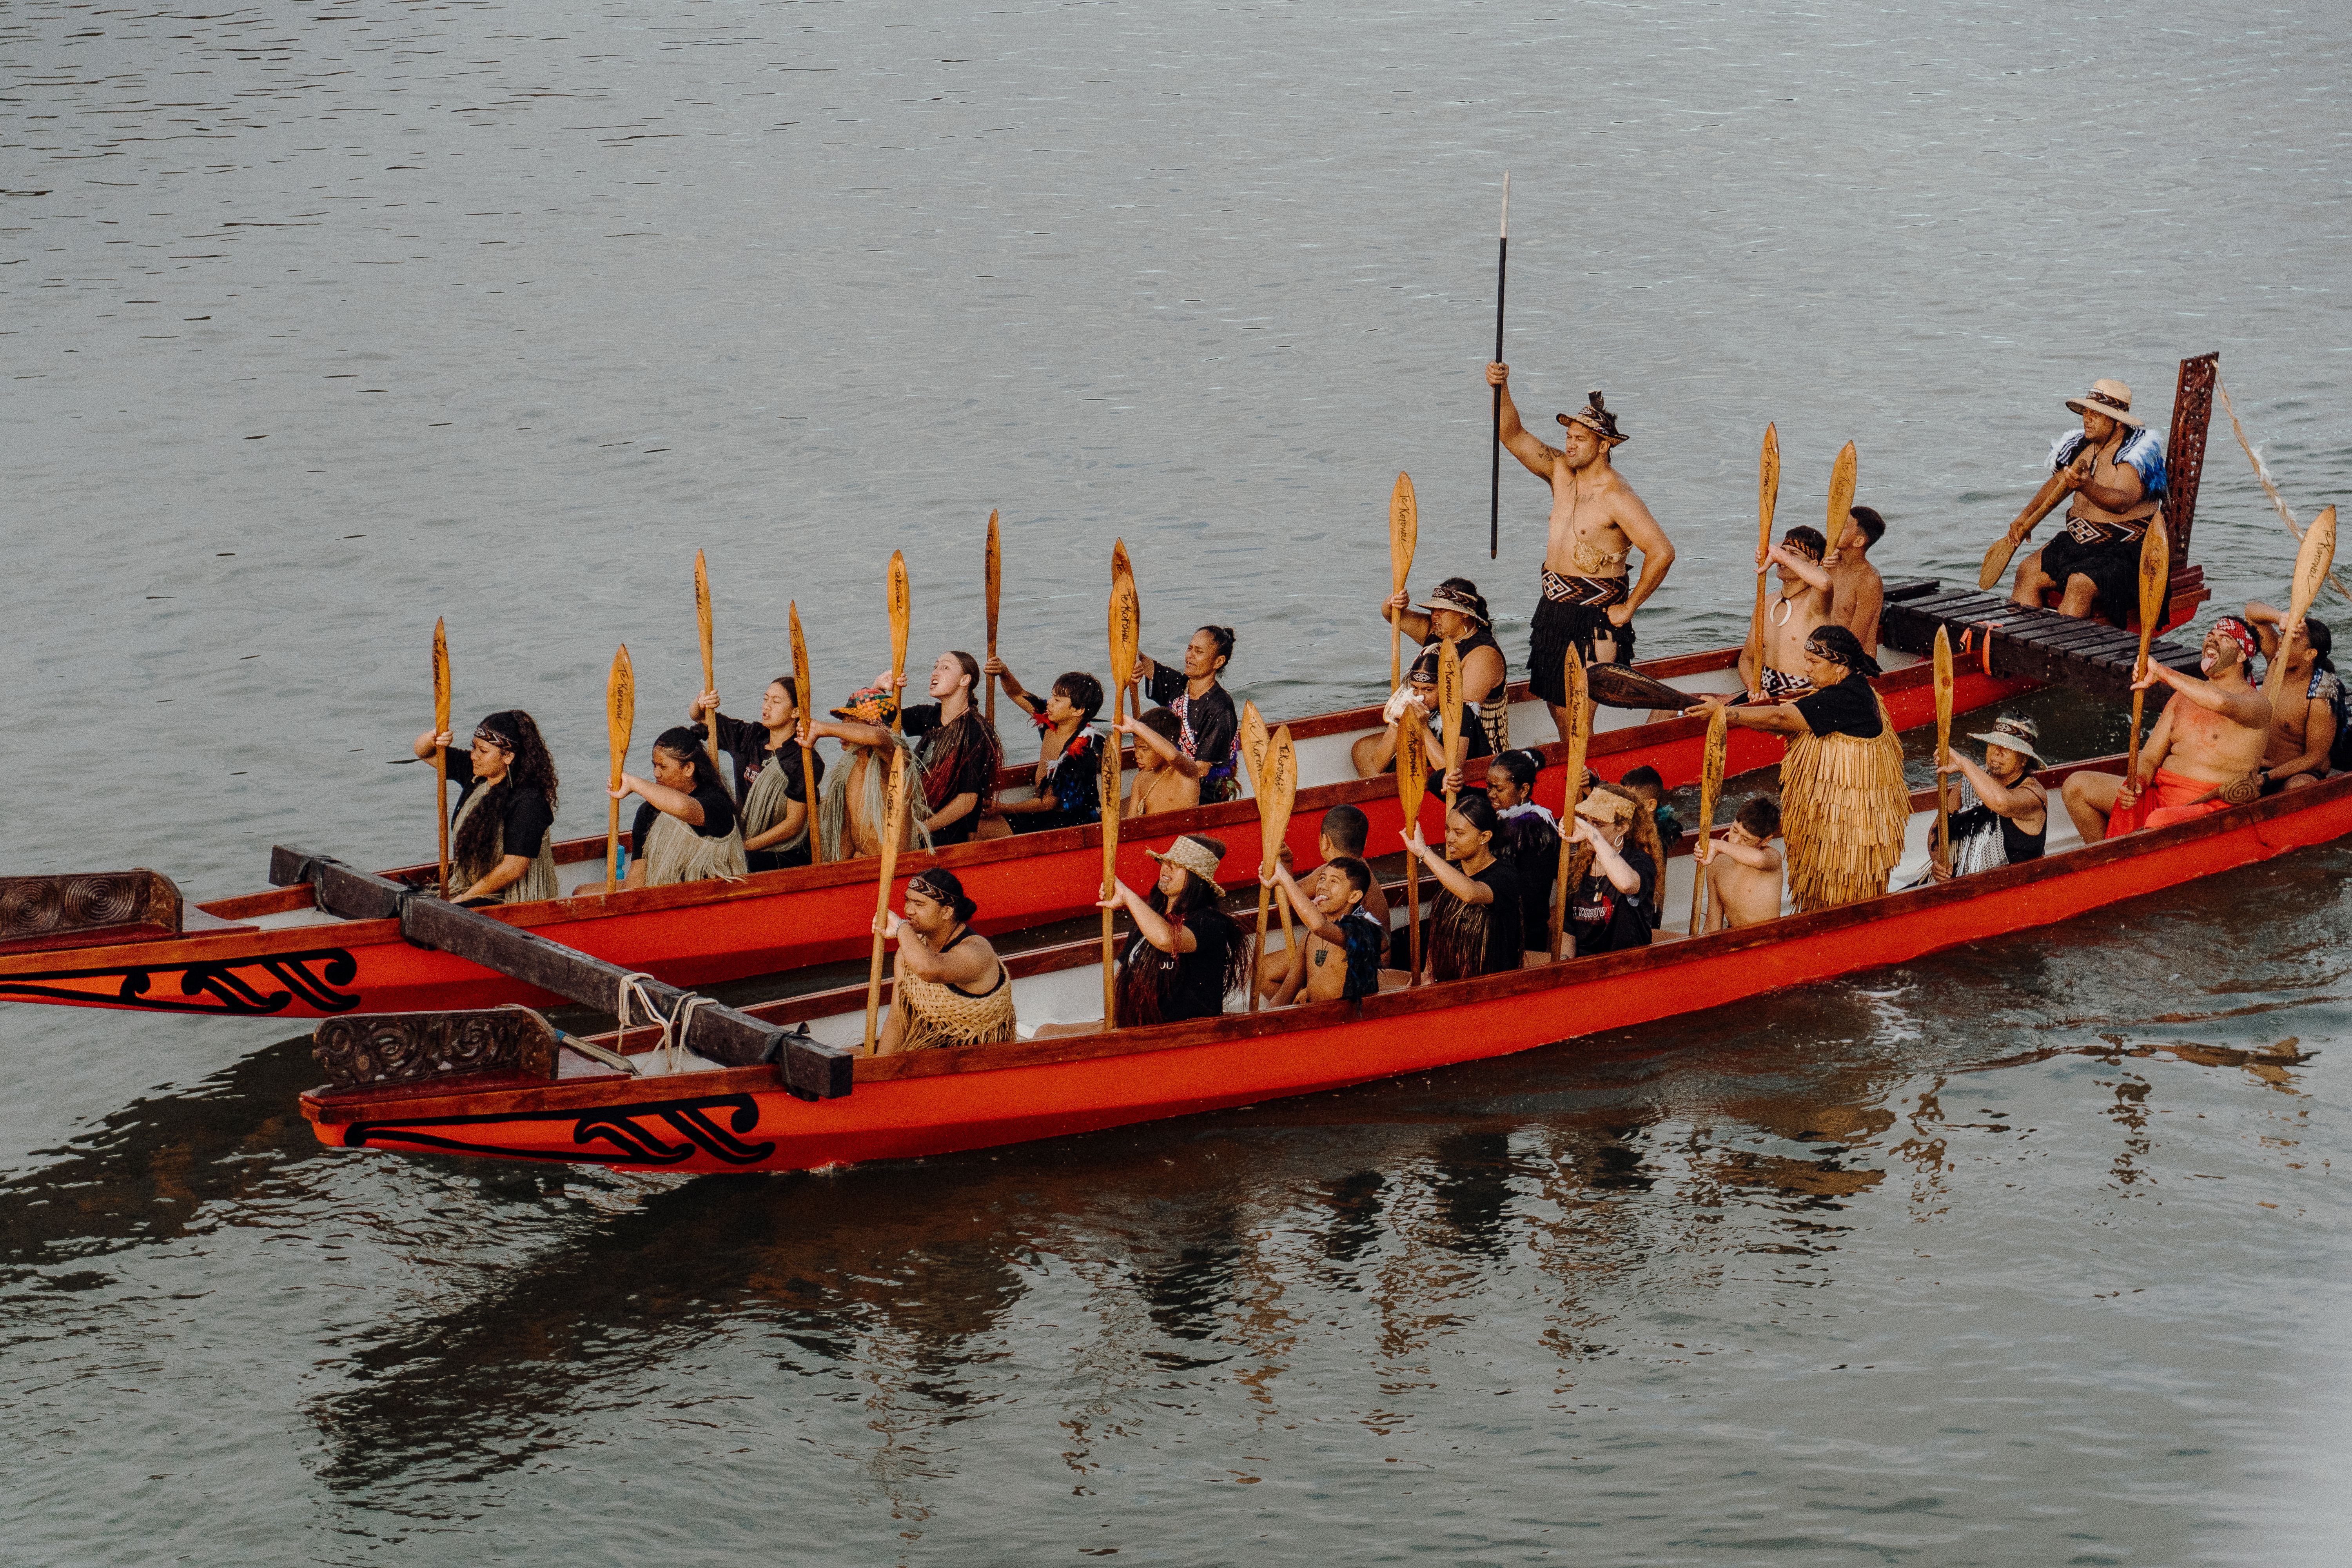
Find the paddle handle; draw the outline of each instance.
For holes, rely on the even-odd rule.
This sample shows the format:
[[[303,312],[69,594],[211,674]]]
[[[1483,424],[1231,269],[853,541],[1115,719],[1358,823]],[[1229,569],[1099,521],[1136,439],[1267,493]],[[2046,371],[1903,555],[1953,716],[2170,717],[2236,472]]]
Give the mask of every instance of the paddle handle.
[[[439,743],[436,737],[436,812],[438,833],[439,885],[443,898],[448,895],[450,841],[446,790],[447,775],[446,748]]]
[[[1260,1010],[1262,987],[1259,982],[1265,949],[1265,942],[1269,913],[1269,889],[1261,882],[1258,890],[1255,930],[1252,952],[1249,1011],[1254,1014]]]
[[[1706,900],[1707,866],[1697,859],[1697,852],[1711,836],[1709,828],[1702,824],[1699,844],[1694,846],[1694,883],[1687,934],[1693,937],[1702,934]]]
[[[1989,590],[2000,579],[2023,540],[2068,494],[2062,484],[2063,470],[2053,474],[2000,538],[1989,549],[1980,568],[1979,589]]]
[[[609,800],[607,861],[607,891],[617,889],[620,801]]]
[[[1492,415],[1494,441],[1490,452],[1490,560],[1497,557],[1499,543],[1499,482],[1501,446],[1500,421],[1502,388],[1493,388]],[[1503,362],[1505,337],[1505,307],[1507,275],[1507,217],[1509,176],[1507,171],[1504,179],[1499,234],[1495,361]]]
[[[880,860],[877,910],[877,917],[887,913],[900,842],[905,833],[908,795],[913,781],[908,777],[904,752],[894,745],[889,782],[891,796]],[[873,1056],[877,1037],[879,995],[885,951],[885,935],[877,930],[873,936],[862,1055]]]
[[[1111,900],[1117,889],[1116,865],[1119,826],[1119,791],[1122,765],[1118,733],[1115,729],[1107,740],[1102,761],[1100,784],[1103,860],[1102,899]],[[1101,911],[1102,975],[1104,1006],[1102,1029],[1107,1033],[1116,1026],[1117,982],[1116,910],[1106,908]]]
[[[1411,973],[1409,985],[1417,986],[1421,984],[1423,964],[1420,907],[1418,893],[1418,853],[1408,853],[1407,867],[1408,924]]]

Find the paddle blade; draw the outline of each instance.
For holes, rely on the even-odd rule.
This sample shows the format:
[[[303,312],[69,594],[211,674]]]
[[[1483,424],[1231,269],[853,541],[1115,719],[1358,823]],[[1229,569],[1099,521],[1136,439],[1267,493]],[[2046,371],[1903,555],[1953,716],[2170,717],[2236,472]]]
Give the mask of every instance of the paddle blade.
[[[1727,753],[1727,707],[1717,706],[1710,712],[1704,752],[1701,785],[1700,831],[1704,832],[1712,826],[1715,807],[1725,773]]]
[[[1261,826],[1261,869],[1268,874],[1274,869],[1285,839],[1295,802],[1297,781],[1297,763],[1292,738],[1286,725],[1276,731],[1267,746],[1260,792],[1257,797]]]
[[[998,634],[1002,581],[1002,566],[999,512],[992,509],[988,522],[984,566],[985,595],[986,642],[989,657],[994,657]]]
[[[433,640],[432,652],[436,734],[449,731],[451,710],[451,683],[445,621],[436,619]]]
[[[625,643],[619,647],[608,674],[607,697],[608,742],[611,758],[611,787],[617,788],[633,731],[635,696],[633,666]]]
[[[805,716],[814,713],[807,647],[794,601],[788,604],[789,637],[798,706]]]
[[[1101,761],[1100,795],[1104,855],[1104,874],[1103,895],[1108,897],[1112,889],[1121,816],[1122,757],[1118,735],[1114,733],[1107,738]]]
[[[903,675],[909,637],[911,605],[910,587],[902,552],[893,551],[888,566],[887,588],[893,675]]]
[[[1270,740],[1266,725],[1254,702],[1245,700],[1242,710],[1239,737],[1244,763],[1248,774],[1253,794],[1264,798],[1265,761]]]
[[[1841,449],[1834,463],[1828,497],[1827,536],[1833,545],[1844,534],[1854,498],[1858,479],[1858,455],[1854,444],[1850,441]]]
[[[1948,738],[1954,706],[1954,663],[1948,626],[1938,625],[1933,648],[1933,677],[1939,752],[1948,751]]]
[[[694,567],[694,586],[700,653],[703,664],[706,686],[713,680],[713,637],[711,604],[705,552],[698,549],[696,554]]]
[[[1447,757],[1451,758],[1463,731],[1465,700],[1461,664],[1457,646],[1451,638],[1442,642],[1438,670],[1438,696],[1443,733]]]
[[[1426,791],[1427,763],[1422,738],[1426,727],[1424,722],[1410,710],[1396,723],[1395,768],[1405,831],[1410,832],[1419,818]]]
[[[1572,646],[1563,653],[1564,710],[1570,717],[1570,732],[1565,738],[1567,748],[1567,791],[1561,821],[1564,830],[1581,795],[1591,729],[1584,714],[1590,693],[1589,670]],[[1596,668],[1603,670],[1622,669],[1621,666],[1604,665]]]
[[[2168,606],[2170,570],[2168,535],[2160,519],[2151,521],[2145,536],[2138,562],[2138,602],[2140,623],[2144,634],[2150,634],[2162,622]],[[2297,593],[2301,593],[2301,562],[2298,558]]]
[[[1997,584],[2007,572],[2019,544],[2003,533],[1988,550],[1981,563],[1979,580],[1979,590],[1990,590]],[[2161,529],[2152,529],[2150,532],[2160,532]]]
[[[1768,424],[1759,455],[1759,521],[1758,561],[1760,565],[1772,542],[1771,537],[1780,476],[1780,455],[1776,425]]]
[[[1595,663],[1582,672],[1591,700],[1604,706],[1631,709],[1678,710],[1693,705],[1690,694],[1616,663]]]
[[[2335,551],[2336,525],[2336,509],[2332,504],[2321,512],[2306,531],[2298,552],[2292,598],[2295,618],[2301,618],[2315,601],[2331,569]],[[2151,528],[2151,536],[2160,531]]]
[[[1400,472],[1393,487],[1391,504],[1390,532],[1392,574],[1392,592],[1404,589],[1408,581],[1417,546],[1417,502],[1412,484],[1407,473]]]
[[[1115,689],[1123,692],[1135,679],[1139,634],[1139,610],[1131,579],[1115,577],[1108,609],[1109,654]]]

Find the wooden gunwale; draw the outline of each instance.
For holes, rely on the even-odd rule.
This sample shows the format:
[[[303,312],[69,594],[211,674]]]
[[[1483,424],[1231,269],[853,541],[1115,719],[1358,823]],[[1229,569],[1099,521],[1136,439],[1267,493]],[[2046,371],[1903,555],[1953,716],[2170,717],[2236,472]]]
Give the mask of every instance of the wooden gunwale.
[[[2083,847],[2038,860],[1819,911],[1598,957],[1331,1003],[1121,1031],[864,1059],[855,1068],[858,1086],[1181,1052],[1206,1046],[1261,1040],[1505,1003],[1696,965],[1727,956],[1789,950],[1811,940],[2137,866],[2151,871],[2159,857],[2250,828],[2266,853],[2213,865],[2176,858],[2179,874],[2125,877],[2088,902],[2052,916],[2029,898],[2016,900],[2023,918],[1996,931],[1905,946],[1892,956],[1870,953],[1842,968],[1772,976],[1748,995],[1830,979],[1989,935],[2050,923],[2125,898],[2157,891],[2319,839],[2264,839],[2260,829],[2277,819],[2336,810],[2347,818],[2328,837],[2352,827],[2352,773],[2175,826]],[[709,1097],[780,1093],[772,1068],[750,1068],[668,1078],[592,1077],[520,1089],[415,1094],[400,1090],[313,1091],[301,1097],[304,1113],[322,1130],[353,1122],[589,1111],[677,1100],[683,1092]],[[1531,1047],[1540,1040],[1505,1045],[1466,1040],[1459,1061]],[[2036,776],[2055,783],[2075,771],[2116,771],[2121,759],[2105,758],[2046,771]],[[1669,1005],[1657,1017],[1719,1004],[1704,1000],[1688,1008]],[[1026,956],[1037,969],[1051,968],[1048,951]],[[814,1005],[819,999],[805,996],[778,1007]],[[1671,983],[1644,994],[1674,995]]]

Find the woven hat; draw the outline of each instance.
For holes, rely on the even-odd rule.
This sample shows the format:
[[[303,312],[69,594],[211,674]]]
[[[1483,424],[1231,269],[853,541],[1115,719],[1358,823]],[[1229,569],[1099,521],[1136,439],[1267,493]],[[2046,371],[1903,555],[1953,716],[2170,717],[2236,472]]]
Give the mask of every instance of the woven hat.
[[[1572,424],[1581,425],[1601,437],[1611,447],[1621,444],[1631,437],[1619,430],[1615,415],[1606,409],[1603,393],[1597,389],[1590,393],[1587,407],[1573,413],[1561,413],[1555,417],[1561,426]]]
[[[1588,793],[1578,804],[1575,814],[1601,823],[1612,825],[1631,822],[1634,810],[1633,804],[1623,796],[1610,791],[1603,790]]]
[[[2080,397],[2068,400],[2064,406],[2077,414],[2093,413],[2102,414],[2124,425],[2136,428],[2144,427],[2145,422],[2131,413],[2132,394],[2127,384],[2118,380],[2102,379],[2094,382],[2090,390]]]
[[[2032,719],[2015,715],[2001,715],[1989,731],[1971,734],[1969,738],[1988,746],[1996,746],[2031,757],[2038,763],[2048,765],[2036,748],[2039,728]]]
[[[1444,610],[1461,614],[1481,626],[1491,625],[1489,618],[1481,612],[1475,599],[1448,585],[1441,585],[1430,593],[1427,601],[1415,607],[1425,613]]]
[[[1225,891],[1215,877],[1227,849],[1222,842],[1201,836],[1185,835],[1177,838],[1166,853],[1150,851],[1150,858],[1163,864],[1173,864],[1206,883],[1214,896],[1223,897]]]
[[[895,689],[879,684],[855,691],[846,705],[830,710],[834,717],[852,721],[887,727],[898,712],[898,704]]]

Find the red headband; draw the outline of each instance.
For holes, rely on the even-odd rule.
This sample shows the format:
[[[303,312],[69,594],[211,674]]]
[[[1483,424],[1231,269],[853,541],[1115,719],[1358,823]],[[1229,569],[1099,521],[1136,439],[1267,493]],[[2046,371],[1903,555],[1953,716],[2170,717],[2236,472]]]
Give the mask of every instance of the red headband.
[[[2252,630],[2243,621],[2232,616],[2223,616],[2215,622],[2213,629],[2239,645],[2246,660],[2250,662],[2259,654],[2259,643]]]

